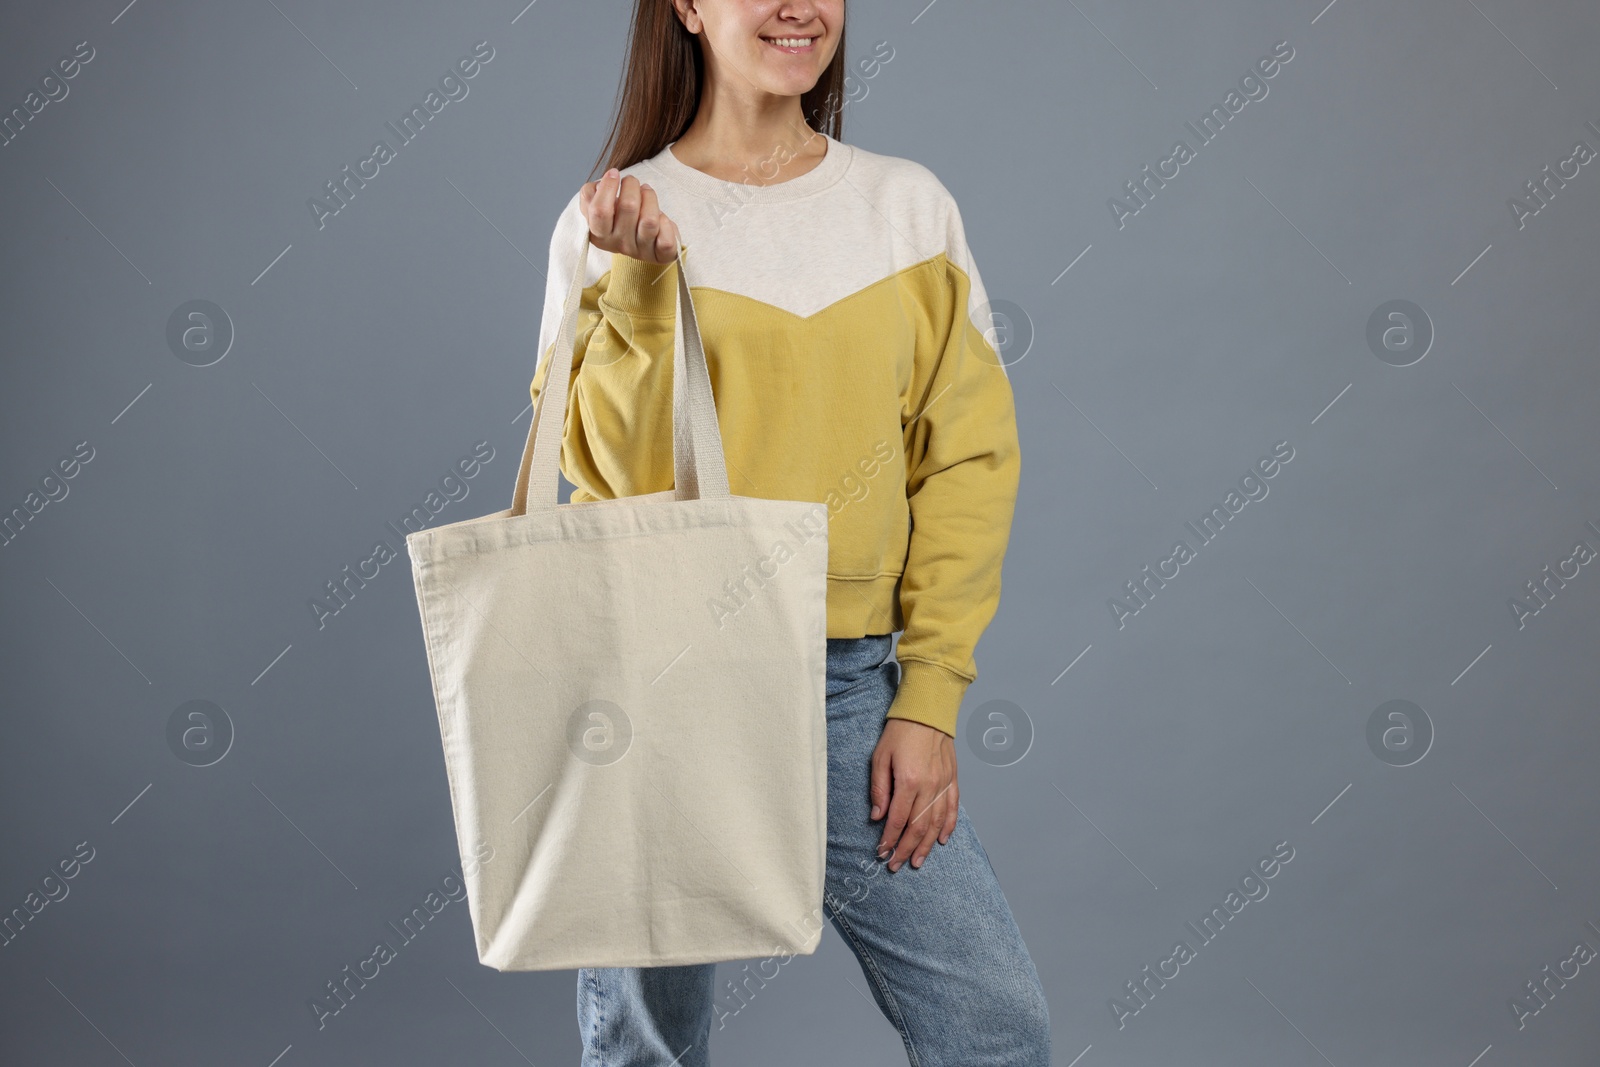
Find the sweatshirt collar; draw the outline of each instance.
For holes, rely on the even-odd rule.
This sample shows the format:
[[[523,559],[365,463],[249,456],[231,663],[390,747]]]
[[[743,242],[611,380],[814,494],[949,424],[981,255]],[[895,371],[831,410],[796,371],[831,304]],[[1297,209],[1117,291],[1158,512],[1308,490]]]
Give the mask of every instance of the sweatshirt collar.
[[[851,147],[819,131],[827,143],[827,150],[822,160],[809,171],[797,177],[763,185],[759,174],[752,174],[749,183],[726,181],[698,170],[681,161],[672,151],[673,142],[645,162],[656,172],[684,191],[709,199],[742,203],[787,201],[819,192],[835,184],[842,176],[850,161]]]

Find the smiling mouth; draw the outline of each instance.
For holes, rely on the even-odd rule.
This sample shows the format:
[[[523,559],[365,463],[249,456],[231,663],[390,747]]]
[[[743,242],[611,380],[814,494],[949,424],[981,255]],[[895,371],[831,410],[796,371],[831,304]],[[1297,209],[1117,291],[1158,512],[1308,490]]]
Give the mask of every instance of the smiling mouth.
[[[817,38],[816,36],[797,36],[795,37],[761,37],[763,41],[780,50],[792,54],[798,54],[811,50]]]

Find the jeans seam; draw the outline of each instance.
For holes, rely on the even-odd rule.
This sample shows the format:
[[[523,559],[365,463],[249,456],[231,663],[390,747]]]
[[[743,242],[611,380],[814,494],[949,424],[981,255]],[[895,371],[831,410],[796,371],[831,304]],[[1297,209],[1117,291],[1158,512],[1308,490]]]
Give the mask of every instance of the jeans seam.
[[[591,988],[591,996],[594,1002],[593,1025],[590,1044],[594,1049],[601,1064],[606,1064],[608,1060],[604,1043],[604,1005],[599,981],[592,970],[588,976]]]
[[[906,1047],[911,1067],[920,1067],[920,1062],[903,1015],[868,946],[858,937],[841,911],[830,902],[827,907],[835,920],[854,946],[865,966],[867,977],[877,989],[892,1012],[891,1020]]]

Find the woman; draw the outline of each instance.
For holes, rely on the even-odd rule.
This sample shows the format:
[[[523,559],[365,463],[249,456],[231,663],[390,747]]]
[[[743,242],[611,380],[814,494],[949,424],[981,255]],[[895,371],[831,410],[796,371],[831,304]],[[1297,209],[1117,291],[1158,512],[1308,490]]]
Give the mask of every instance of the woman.
[[[555,226],[533,399],[544,385],[572,268],[565,260],[584,226],[590,242],[561,455],[576,503],[672,488],[671,383],[678,241],[684,246],[734,494],[829,504],[827,687],[828,831],[825,904],[829,919],[856,955],[879,1008],[900,1033],[912,1065],[1049,1064],[1049,1015],[1038,977],[991,866],[959,801],[954,734],[962,694],[976,674],[971,652],[995,611],[1021,464],[1007,371],[984,333],[985,297],[951,194],[923,165],[842,144],[839,105],[844,81],[844,0],[637,0],[622,105],[609,142],[610,170],[574,195]],[[715,964],[671,967],[580,969],[576,991],[586,1067],[707,1064],[712,1019],[721,1028],[753,992],[750,979],[723,997],[714,990]]]

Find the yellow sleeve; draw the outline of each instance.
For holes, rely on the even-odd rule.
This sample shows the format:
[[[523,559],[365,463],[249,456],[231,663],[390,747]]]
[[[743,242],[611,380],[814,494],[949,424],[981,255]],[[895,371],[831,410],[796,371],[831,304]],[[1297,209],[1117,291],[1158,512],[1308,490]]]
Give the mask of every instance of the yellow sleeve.
[[[902,677],[887,717],[916,720],[954,736],[964,690],[978,676],[972,650],[999,607],[1002,563],[1008,543],[1020,475],[1020,453],[1012,389],[998,354],[968,308],[975,287],[981,304],[987,300],[960,231],[960,220],[951,204],[954,259],[947,263],[949,283],[936,298],[950,303],[932,311],[949,328],[917,351],[910,390],[903,399],[907,488],[913,527],[899,597],[906,626],[896,649]]]
[[[620,253],[612,253],[612,268],[595,283],[582,289],[560,459],[561,472],[574,486],[572,502],[637,495],[673,487],[671,419],[672,366],[676,311],[677,264],[653,265]],[[554,339],[540,361],[529,390],[536,407],[551,365]],[[657,390],[665,402],[640,403],[640,397]],[[551,290],[566,294],[565,283]]]

